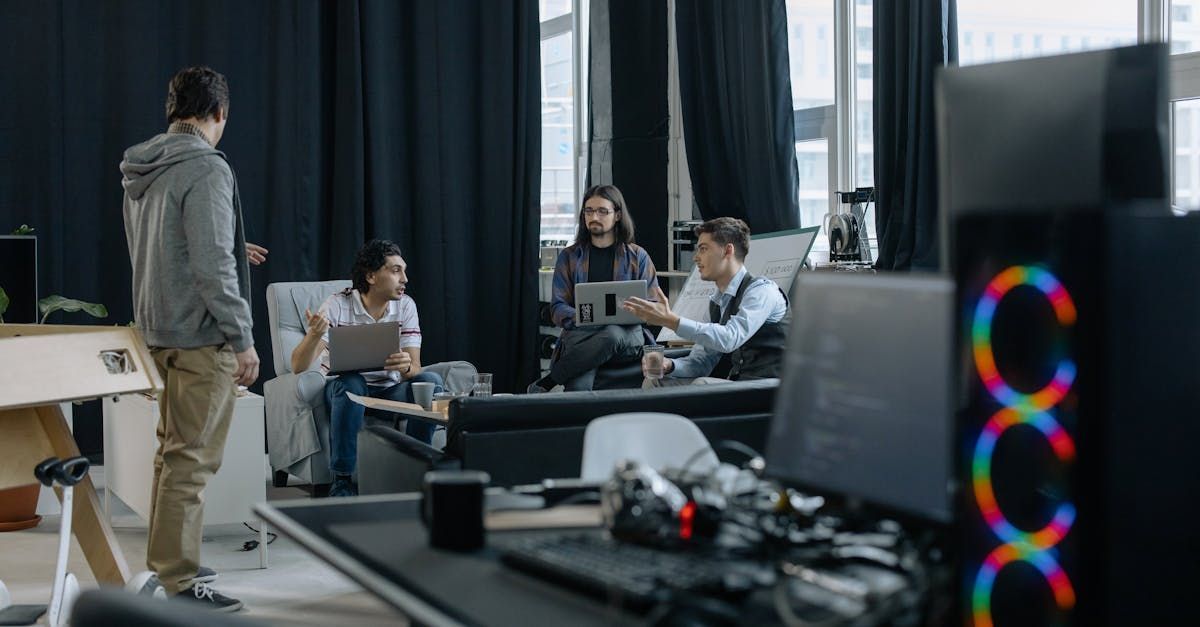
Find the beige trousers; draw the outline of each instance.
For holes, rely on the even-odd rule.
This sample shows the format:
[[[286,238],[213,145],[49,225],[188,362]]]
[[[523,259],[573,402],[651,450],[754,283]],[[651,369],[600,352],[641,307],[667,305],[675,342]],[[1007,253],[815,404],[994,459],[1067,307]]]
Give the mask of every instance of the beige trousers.
[[[236,386],[232,377],[237,362],[230,347],[209,346],[195,349],[152,348],[151,353],[165,384],[159,399],[160,419],[157,429],[158,449],[155,457],[147,553],[147,567],[158,575],[168,595],[173,595],[190,586],[199,566],[203,518],[202,490],[220,466],[236,400]]]

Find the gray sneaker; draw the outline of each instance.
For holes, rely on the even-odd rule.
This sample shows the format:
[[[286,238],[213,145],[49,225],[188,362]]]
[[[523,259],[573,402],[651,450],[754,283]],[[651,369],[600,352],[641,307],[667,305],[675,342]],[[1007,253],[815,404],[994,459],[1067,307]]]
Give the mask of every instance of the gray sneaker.
[[[144,571],[131,580],[128,589],[140,595],[147,596],[157,596],[161,598],[165,598],[161,582],[155,573],[148,571]],[[195,577],[191,581],[195,583],[210,583],[216,580],[220,575],[211,568],[200,566]]]
[[[202,607],[219,612],[233,612],[243,608],[243,603],[239,600],[228,597],[215,591],[207,583],[195,583],[194,585],[181,591],[170,599],[198,607]]]
[[[219,576],[215,570],[204,566],[200,566],[195,577],[191,581],[195,583],[210,583],[216,580]]]
[[[127,583],[126,590],[142,596],[146,596],[161,599],[166,599],[166,593],[159,579],[156,574],[150,571],[142,571],[136,575]]]

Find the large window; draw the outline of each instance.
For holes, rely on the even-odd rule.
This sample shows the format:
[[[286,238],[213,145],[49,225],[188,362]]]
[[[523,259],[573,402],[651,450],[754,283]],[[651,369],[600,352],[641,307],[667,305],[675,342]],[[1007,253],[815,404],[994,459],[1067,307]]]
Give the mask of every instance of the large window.
[[[1173,206],[1183,210],[1200,210],[1200,110],[1200,83],[1195,77],[1200,71],[1200,0],[1171,0],[1169,8],[1168,21],[1173,70],[1172,97],[1176,99],[1172,104],[1172,142],[1173,162],[1172,176]]]
[[[1188,99],[1172,103],[1172,109],[1174,122],[1173,143],[1174,160],[1173,165],[1173,204],[1180,209],[1193,210],[1200,208],[1200,137],[1197,133],[1197,116],[1200,116],[1200,99]]]
[[[856,77],[854,119],[854,171],[852,179],[855,187],[874,187],[873,100],[873,0],[856,0],[855,13],[855,24],[858,35],[854,46]],[[877,249],[874,205],[872,203],[865,216],[869,237],[873,249]]]
[[[1169,29],[1171,53],[1186,53],[1200,50],[1200,0],[1172,0],[1170,4],[1169,17]]]
[[[545,22],[557,17],[571,14],[573,10],[573,5],[572,0],[540,0],[540,21]]]
[[[958,0],[958,20],[960,65],[967,65],[1125,45],[1136,43],[1138,30],[1138,0],[971,0]]]
[[[830,174],[832,162],[830,146],[835,143],[835,75],[834,6],[832,0],[786,0],[789,38],[789,57],[793,107],[796,118],[795,150],[799,174],[799,196],[800,222],[802,226],[820,225],[831,208]],[[816,248],[827,248],[827,243],[819,239]]]
[[[541,218],[540,240],[568,240],[574,235],[576,197],[577,165],[575,87],[576,68],[573,23],[573,0],[541,0],[540,7],[541,30],[541,91],[542,167],[540,196]]]
[[[837,204],[834,192],[874,186],[872,105],[873,59],[872,0],[856,0],[851,4],[843,0],[787,0],[790,70],[795,122],[795,146],[800,178],[799,201],[801,226],[821,225],[827,213],[846,210]],[[822,235],[813,247],[820,252],[828,249],[828,241]],[[867,217],[870,238],[874,239],[874,217],[871,211]],[[849,51],[848,58],[839,58],[842,50]]]

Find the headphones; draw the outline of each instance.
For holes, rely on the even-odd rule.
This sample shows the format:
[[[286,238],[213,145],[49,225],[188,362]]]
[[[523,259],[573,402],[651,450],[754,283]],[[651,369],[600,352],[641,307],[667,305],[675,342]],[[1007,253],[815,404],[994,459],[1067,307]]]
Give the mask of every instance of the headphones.
[[[633,461],[624,460],[618,466],[613,475],[601,488],[601,511],[605,525],[613,537],[637,543],[674,548],[712,539],[716,536],[725,506],[724,502],[698,484],[689,484],[679,479],[673,481],[651,468]]]
[[[53,457],[48,458],[37,465],[34,470],[35,477],[45,486],[50,487],[56,482],[65,487],[74,486],[83,480],[87,475],[90,463],[86,457],[81,456],[63,460]]]

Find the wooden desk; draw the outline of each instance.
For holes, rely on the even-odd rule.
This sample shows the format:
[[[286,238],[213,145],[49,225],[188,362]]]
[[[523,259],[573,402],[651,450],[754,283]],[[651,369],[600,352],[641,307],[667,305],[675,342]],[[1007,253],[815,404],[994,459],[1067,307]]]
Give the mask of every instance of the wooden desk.
[[[160,392],[162,381],[147,348],[135,328],[123,327],[0,324],[0,489],[36,483],[32,468],[44,459],[54,456],[63,459],[81,455],[58,404],[62,402],[138,392]],[[103,514],[90,477],[75,485],[72,529],[98,582],[122,586],[130,577],[129,567]],[[120,366],[110,372],[110,364]],[[56,494],[62,499],[61,491],[56,487]]]

